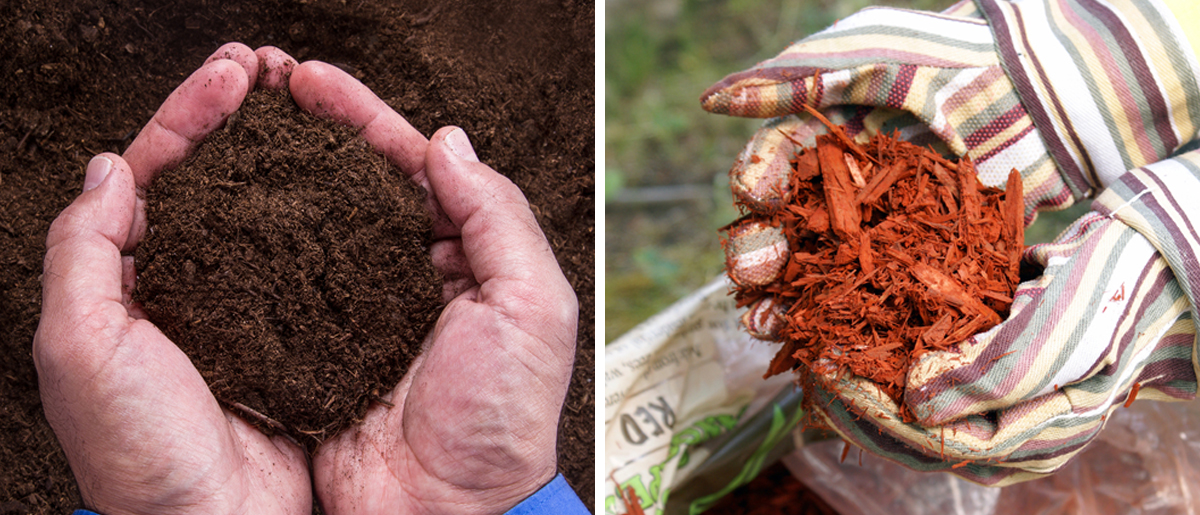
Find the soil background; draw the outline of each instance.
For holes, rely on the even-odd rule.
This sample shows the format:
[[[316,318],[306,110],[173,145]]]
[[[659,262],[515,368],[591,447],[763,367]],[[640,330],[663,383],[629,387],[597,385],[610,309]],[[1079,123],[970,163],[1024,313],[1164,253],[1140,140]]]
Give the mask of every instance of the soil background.
[[[480,159],[513,180],[525,193],[579,299],[581,309],[575,370],[559,430],[559,467],[587,505],[594,506],[594,88],[594,1],[532,0],[522,2],[305,0],[226,1],[186,0],[180,2],[39,0],[0,2],[0,514],[61,514],[82,506],[74,479],[42,412],[30,349],[40,310],[40,278],[45,236],[51,220],[79,194],[86,162],[97,152],[122,152],[170,92],[224,42],[240,41],[252,47],[276,45],[300,60],[318,59],[335,64],[358,78],[428,137],[443,125],[460,125],[470,136]]]

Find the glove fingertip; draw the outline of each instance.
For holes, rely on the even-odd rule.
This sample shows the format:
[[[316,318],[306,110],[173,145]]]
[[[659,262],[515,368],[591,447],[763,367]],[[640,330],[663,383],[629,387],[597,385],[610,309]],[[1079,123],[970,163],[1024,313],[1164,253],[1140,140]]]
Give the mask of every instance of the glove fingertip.
[[[743,110],[737,104],[736,99],[740,96],[747,97],[745,90],[730,75],[724,78],[704,91],[699,99],[703,109],[713,114],[734,115]]]
[[[781,277],[788,260],[788,243],[781,230],[757,219],[729,228],[729,240],[725,243],[726,261],[726,268],[730,277],[735,283],[746,286],[762,286],[772,283]]]
[[[724,86],[723,81],[712,86],[703,92],[700,98],[701,107],[708,112],[716,114],[728,114],[728,96],[724,91]]]
[[[750,305],[748,310],[741,316],[741,322],[743,326],[751,336],[757,339],[771,341],[780,341],[785,324],[783,317],[786,311],[782,304],[773,298],[764,298]]]
[[[791,160],[796,150],[795,145],[784,135],[776,130],[765,129],[743,149],[730,171],[730,185],[735,198],[755,211],[769,212],[787,201],[790,195],[789,180],[792,171]]]
[[[724,78],[701,95],[701,107],[710,113],[749,118],[768,118],[790,113],[792,102],[790,98],[779,98],[771,93],[782,83],[778,80],[758,77],[754,69]]]

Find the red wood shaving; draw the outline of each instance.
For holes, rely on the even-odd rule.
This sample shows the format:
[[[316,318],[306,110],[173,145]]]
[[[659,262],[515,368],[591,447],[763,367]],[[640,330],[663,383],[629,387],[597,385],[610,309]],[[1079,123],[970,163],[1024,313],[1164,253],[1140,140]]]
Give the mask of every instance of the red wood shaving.
[[[1140,383],[1134,383],[1124,405],[1125,408],[1129,408],[1135,400],[1137,395],[1140,388]]]
[[[793,158],[789,201],[768,216],[769,222],[783,228],[791,254],[781,281],[765,286],[737,285],[734,290],[740,307],[772,295],[789,304],[781,337],[782,344],[765,377],[799,369],[802,382],[849,372],[871,380],[895,400],[901,400],[910,362],[925,352],[947,349],[1001,322],[1008,312],[1019,277],[1019,260],[1023,249],[1024,207],[1020,174],[1012,170],[1005,191],[981,185],[969,158],[953,163],[930,150],[886,136],[877,136],[863,146],[852,141],[840,128],[830,125],[831,134],[817,137],[815,148],[804,148]],[[906,422],[912,415],[901,410]]]
[[[641,506],[641,500],[635,492],[634,487],[626,487],[625,493],[622,496],[622,500],[626,507],[627,511],[625,515],[646,515]]]
[[[615,480],[615,471],[609,476],[617,486],[617,490],[621,500],[627,509],[625,515],[646,515],[641,505],[641,501],[639,497],[636,493],[634,487],[629,486],[622,490],[619,483]]]

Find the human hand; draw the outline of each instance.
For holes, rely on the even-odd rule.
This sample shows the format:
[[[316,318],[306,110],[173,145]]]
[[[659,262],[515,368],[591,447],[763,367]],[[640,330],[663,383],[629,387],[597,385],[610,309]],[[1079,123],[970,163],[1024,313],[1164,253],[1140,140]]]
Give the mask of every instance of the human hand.
[[[428,141],[358,81],[325,63],[307,62],[297,67],[291,78],[291,93],[302,108],[360,129],[364,138],[428,192],[427,204],[435,219],[432,261],[446,279],[444,295],[448,304],[405,378],[383,399],[394,406],[372,405],[361,424],[326,441],[313,458],[317,496],[326,513],[503,513],[550,481],[556,470],[555,445],[559,416],[569,381],[574,355],[577,301],[521,192],[508,180],[478,161],[465,133],[455,128],[442,128]]]
[[[1019,470],[1048,472],[1061,465],[1098,431],[1117,394],[1128,392],[1146,363],[1091,341],[1081,344],[1080,336],[1115,335],[1112,320],[1070,302],[1072,294],[1096,302],[1110,285],[1103,279],[1139,279],[1138,272],[1166,266],[1148,242],[1123,224],[1103,224],[1093,215],[1078,222],[1071,240],[1028,253],[1025,260],[1048,268],[1039,282],[1023,285],[1007,323],[973,338],[957,352],[929,354],[909,372],[905,401],[923,425],[901,424],[897,406],[866,381],[848,376],[815,391],[817,411],[848,440],[913,467],[928,470],[961,466],[954,471],[983,483],[1011,482],[1030,477]],[[1033,194],[1025,196],[1027,215],[1040,207],[1063,206],[1117,180],[1121,159],[1087,160],[1127,145],[1117,140],[1087,139],[1089,145],[1073,149],[1076,169],[1087,173],[1073,173],[1065,156],[1042,145],[1032,119],[1000,67],[960,51],[924,52],[935,44],[916,44],[915,55],[894,52],[899,45],[879,35],[889,31],[926,41],[918,32],[951,34],[966,41],[986,37],[989,50],[992,36],[983,21],[874,9],[846,19],[830,30],[794,45],[775,59],[728,78],[707,91],[703,100],[709,110],[743,115],[780,116],[806,103],[822,106],[831,117],[865,136],[899,127],[903,138],[927,142],[931,130],[956,154],[973,156],[984,183],[996,186],[1009,168],[1019,168]],[[755,213],[770,212],[787,196],[786,175],[797,141],[810,145],[819,128],[808,117],[790,116],[769,121],[745,149],[730,174],[734,195]],[[732,227],[727,249],[729,275],[740,285],[768,288],[779,278],[791,254],[781,232],[752,218]],[[1158,111],[1146,107],[1139,122],[1129,124],[1134,134],[1152,132],[1149,123],[1197,125],[1178,102],[1196,98],[1195,87],[1176,88]],[[770,298],[752,305],[743,321],[752,334],[774,340],[786,302]],[[1089,414],[1076,419],[1069,438],[1053,422],[1061,413],[1048,408],[1033,413],[1027,400],[1050,401],[1055,390],[1072,383],[1073,396],[1056,396],[1058,409],[1074,407]],[[1120,351],[1138,348],[1162,357],[1160,345],[1173,346],[1161,334],[1143,330]],[[1181,143],[1176,139],[1167,145],[1120,151],[1125,159],[1141,164],[1163,157]],[[1077,249],[1085,242],[1120,242],[1123,253]],[[1155,329],[1166,329],[1181,311],[1176,308],[1154,313]],[[1075,362],[1102,355],[1113,368],[1102,373]],[[951,8],[953,15],[978,17],[969,2]],[[1104,388],[1107,398],[1081,398],[1082,388]],[[1087,102],[1076,98],[1066,111],[1077,117]],[[1050,311],[1070,304],[1074,308],[1065,324],[1062,312]],[[990,425],[969,416],[981,413],[999,422]],[[1051,453],[1046,438],[1055,431],[1059,440]],[[1102,269],[1120,257],[1124,269]],[[1183,389],[1167,387],[1173,397],[1186,397]],[[966,463],[999,461],[1005,468]],[[1071,360],[1067,365],[1047,360],[1048,355]],[[1089,277],[1087,284],[1065,282],[1083,276]],[[1054,158],[1066,173],[1053,172]],[[1118,370],[1123,374],[1120,381],[1107,377]],[[1035,170],[1049,163],[1052,174]],[[831,49],[854,50],[830,56]],[[1126,298],[1134,305],[1146,299]],[[1055,133],[1046,137],[1053,148]],[[1127,295],[1148,295],[1144,289]],[[906,23],[916,16],[924,22]]]
[[[67,456],[87,507],[108,515],[143,513],[310,513],[311,489],[303,450],[281,437],[268,437],[220,406],[189,359],[141,314],[130,298],[136,267],[130,254],[145,231],[143,192],[157,174],[178,165],[207,134],[221,125],[253,87],[278,87],[292,61],[277,49],[266,47],[255,53],[240,43],[224,45],[170,95],[122,157],[106,152],[89,163],[82,194],[56,218],[47,237],[41,320],[34,339],[33,352],[45,413]]]

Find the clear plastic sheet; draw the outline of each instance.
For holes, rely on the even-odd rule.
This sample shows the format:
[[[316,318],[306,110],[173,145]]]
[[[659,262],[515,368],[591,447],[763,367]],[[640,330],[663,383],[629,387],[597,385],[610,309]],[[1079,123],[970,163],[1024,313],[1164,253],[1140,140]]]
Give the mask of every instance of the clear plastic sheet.
[[[1200,513],[1200,401],[1176,403],[1144,400],[1114,413],[1097,439],[1065,467],[1049,477],[997,489],[973,484],[946,473],[919,473],[864,452],[860,467],[856,450],[852,449],[844,463],[839,463],[843,444],[839,439],[808,444],[782,459],[793,474],[844,514],[865,514],[1045,515],[1056,514],[1103,515],[1167,515]]]

